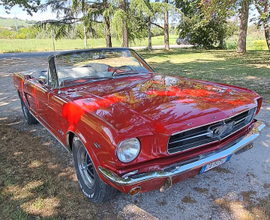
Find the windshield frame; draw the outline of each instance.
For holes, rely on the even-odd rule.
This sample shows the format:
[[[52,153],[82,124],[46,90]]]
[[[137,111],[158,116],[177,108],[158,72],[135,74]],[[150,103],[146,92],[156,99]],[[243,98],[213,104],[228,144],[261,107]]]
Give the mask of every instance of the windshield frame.
[[[154,73],[155,72],[151,66],[134,50],[129,48],[97,48],[93,49],[89,49],[79,50],[67,51],[55,54],[48,57],[48,62],[50,63],[54,62],[54,65],[49,65],[50,73],[54,75],[49,77],[54,77],[57,79],[57,83],[53,84],[53,88],[64,88],[80,84],[82,83],[75,83],[71,85],[64,86],[60,86],[58,75],[56,60],[60,57],[63,56],[70,55],[78,53],[79,54],[85,52],[91,52],[95,53],[102,52],[100,53],[115,51],[130,51],[139,62],[146,68],[148,72]],[[100,77],[100,79],[93,79],[93,81],[101,81],[105,79],[113,79],[116,77],[120,77],[132,75],[134,75],[126,73],[128,74],[115,74],[114,76],[110,77]],[[89,83],[91,80],[89,82],[89,80],[85,83]]]

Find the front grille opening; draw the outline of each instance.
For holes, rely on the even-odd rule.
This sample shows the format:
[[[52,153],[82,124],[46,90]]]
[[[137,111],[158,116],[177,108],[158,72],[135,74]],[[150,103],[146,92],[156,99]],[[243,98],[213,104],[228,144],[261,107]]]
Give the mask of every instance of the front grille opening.
[[[182,152],[196,148],[200,146],[215,142],[225,138],[232,134],[241,129],[250,123],[255,116],[256,108],[251,109],[241,113],[226,120],[208,125],[196,128],[186,131],[170,136],[168,144],[168,153],[173,154],[173,153]],[[213,135],[213,128],[222,127],[225,123],[225,127],[228,126],[228,128],[222,131],[220,135]]]

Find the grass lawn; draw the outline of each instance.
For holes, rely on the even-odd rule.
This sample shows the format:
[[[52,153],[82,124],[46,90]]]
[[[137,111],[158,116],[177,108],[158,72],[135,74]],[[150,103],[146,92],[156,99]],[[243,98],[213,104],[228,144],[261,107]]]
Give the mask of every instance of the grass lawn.
[[[0,39],[0,53],[15,52],[22,52],[43,51],[53,51],[52,39]],[[72,40],[70,39],[63,39],[55,41],[55,46],[56,50],[65,50],[80,49],[84,49],[84,41],[81,39]],[[98,39],[88,39],[87,44],[89,45],[85,48],[105,47],[106,45],[105,39],[100,38]],[[138,39],[134,42],[130,42],[130,47],[135,46],[147,46],[147,39]],[[164,36],[152,37],[152,45],[164,45]],[[112,41],[113,47],[121,47],[121,42],[114,38],[113,37]],[[170,36],[170,44],[176,44],[176,40],[177,36]]]
[[[15,27],[15,19],[13,18],[1,18],[0,16],[0,28],[1,26],[4,27]],[[18,26],[22,26],[27,27],[32,25],[27,23],[23,20],[19,19],[17,19],[17,24]]]
[[[210,51],[190,49],[175,49],[168,52],[161,50],[150,52],[145,52],[143,51],[139,52],[154,69],[157,72],[167,74],[211,81],[239,86],[254,90],[260,94],[270,94],[270,57],[268,51],[250,51],[243,55],[238,54],[233,51],[215,50]]]
[[[53,51],[52,39],[0,39],[0,53],[17,52],[23,52],[44,51]],[[84,47],[84,39],[74,39],[76,40],[68,39],[62,39],[55,41],[55,46],[56,50],[66,50],[81,49],[90,48],[105,47],[106,45],[105,38],[95,38],[87,40],[87,47]],[[265,40],[262,38],[247,37],[247,50],[267,50],[267,46]],[[143,39],[137,39],[134,41],[130,41],[129,47],[138,46],[148,46],[148,38]],[[238,37],[234,36],[225,41],[228,49],[233,49],[237,47],[237,38]],[[156,37],[152,37],[152,45],[164,45],[164,36],[158,36]],[[113,47],[121,47],[121,42],[113,37],[112,42]],[[170,35],[170,44],[175,46],[177,37],[177,35]],[[253,43],[259,40],[261,40],[262,45],[256,48]]]

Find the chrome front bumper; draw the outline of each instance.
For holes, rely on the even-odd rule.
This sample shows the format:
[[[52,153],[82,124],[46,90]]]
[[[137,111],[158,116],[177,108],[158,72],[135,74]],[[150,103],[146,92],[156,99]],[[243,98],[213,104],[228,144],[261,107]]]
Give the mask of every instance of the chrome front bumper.
[[[250,144],[259,137],[261,130],[265,127],[264,123],[260,121],[256,121],[252,130],[242,139],[237,143],[222,151],[217,151],[213,152],[202,157],[202,159],[180,166],[176,166],[172,169],[169,169],[169,171],[165,171],[166,169],[162,171],[153,171],[139,174],[124,178],[119,176],[113,172],[103,167],[99,166],[98,169],[99,173],[111,182],[116,185],[123,186],[133,185],[142,182],[157,178],[164,178],[176,176],[183,173],[202,167],[207,164],[212,162],[223,158],[236,153],[241,150],[245,147]]]

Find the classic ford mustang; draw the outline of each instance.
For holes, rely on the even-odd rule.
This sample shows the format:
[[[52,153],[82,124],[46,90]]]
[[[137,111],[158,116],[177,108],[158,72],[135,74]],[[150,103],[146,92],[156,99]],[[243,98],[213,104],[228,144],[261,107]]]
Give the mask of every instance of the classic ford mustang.
[[[13,75],[14,84],[20,98],[23,112],[27,124],[40,123],[73,155],[75,168],[80,187],[89,200],[96,203],[109,199],[114,196],[117,190],[132,195],[157,189],[161,191],[169,189],[173,184],[192,176],[203,173],[229,160],[234,155],[252,148],[254,141],[259,135],[265,124],[253,118],[259,113],[262,102],[262,98],[256,93],[247,89],[216,83],[173,76],[162,75],[157,73],[133,50],[126,48],[104,48],[64,52],[48,57],[48,70],[37,70]]]

